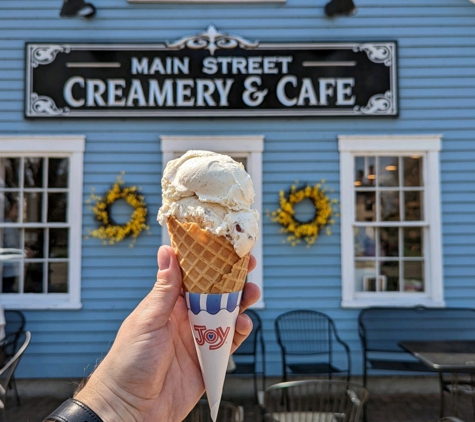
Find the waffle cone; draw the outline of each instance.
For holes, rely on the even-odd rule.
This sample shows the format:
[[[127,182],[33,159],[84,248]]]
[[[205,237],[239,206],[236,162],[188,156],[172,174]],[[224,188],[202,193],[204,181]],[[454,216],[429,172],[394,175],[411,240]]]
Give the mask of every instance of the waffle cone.
[[[218,236],[200,228],[197,223],[189,222],[182,223],[170,216],[167,223],[172,246],[177,256],[182,271],[184,290],[189,292],[214,294],[223,293],[228,293],[243,290],[248,269],[250,253],[241,258],[235,251],[233,246],[224,236]]]

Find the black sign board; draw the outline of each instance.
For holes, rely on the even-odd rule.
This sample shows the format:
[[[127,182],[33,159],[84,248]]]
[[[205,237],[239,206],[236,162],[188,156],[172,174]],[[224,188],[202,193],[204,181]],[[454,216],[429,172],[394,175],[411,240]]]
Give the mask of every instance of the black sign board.
[[[34,118],[51,117],[133,117],[248,116],[397,116],[396,62],[396,42],[345,43],[253,43],[238,37],[221,34],[211,25],[205,33],[171,43],[155,44],[46,44],[30,43],[26,45],[26,87],[25,116]]]

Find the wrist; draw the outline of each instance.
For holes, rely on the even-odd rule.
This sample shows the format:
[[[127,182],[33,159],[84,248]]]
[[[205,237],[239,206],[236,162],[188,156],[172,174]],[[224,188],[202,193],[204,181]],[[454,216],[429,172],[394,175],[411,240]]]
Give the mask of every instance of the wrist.
[[[128,407],[126,402],[105,385],[96,379],[93,375],[84,388],[73,397],[88,406],[105,422],[137,422],[138,419],[134,416],[134,412]]]
[[[63,403],[54,411],[46,418],[45,418],[43,422],[104,422],[93,410],[83,403],[75,399],[68,399]]]

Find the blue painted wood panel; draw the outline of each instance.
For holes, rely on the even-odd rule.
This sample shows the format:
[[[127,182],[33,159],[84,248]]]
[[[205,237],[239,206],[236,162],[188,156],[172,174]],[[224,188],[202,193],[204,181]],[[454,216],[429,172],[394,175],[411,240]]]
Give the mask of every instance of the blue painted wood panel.
[[[149,206],[150,232],[142,235],[131,249],[127,243],[104,247],[98,239],[84,238],[82,250],[82,309],[75,311],[27,311],[26,316],[34,338],[18,370],[18,377],[80,377],[88,374],[110,346],[121,322],[151,288],[156,276],[156,251],[161,241],[161,229],[154,219],[160,203],[160,181],[162,166],[159,139],[160,135],[265,135],[265,150],[263,156],[263,220],[265,309],[259,311],[263,319],[269,375],[280,375],[280,358],[272,323],[280,313],[297,308],[316,309],[327,313],[334,318],[341,337],[351,345],[354,373],[361,372],[360,348],[356,324],[358,310],[341,309],[340,227],[337,220],[330,237],[323,235],[311,249],[283,244],[284,237],[264,213],[277,208],[278,192],[296,181],[315,183],[323,179],[333,191],[332,197],[339,198],[339,158],[336,137],[341,134],[442,134],[441,172],[444,293],[448,306],[475,306],[475,34],[475,5],[466,0],[355,0],[359,12],[353,17],[325,18],[322,3],[312,0],[292,0],[276,4],[131,4],[124,0],[91,0],[99,10],[92,20],[59,19],[61,3],[56,0],[18,0],[14,2],[0,2],[0,135],[79,134],[87,136],[84,160],[83,235],[97,226],[86,202],[92,192],[104,194],[123,170],[126,183],[140,186]],[[241,36],[249,40],[290,42],[394,40],[398,42],[398,74],[400,116],[391,118],[370,118],[188,119],[111,119],[27,120],[23,117],[24,87],[24,42],[154,42],[171,41],[204,31],[211,22],[221,31]]]

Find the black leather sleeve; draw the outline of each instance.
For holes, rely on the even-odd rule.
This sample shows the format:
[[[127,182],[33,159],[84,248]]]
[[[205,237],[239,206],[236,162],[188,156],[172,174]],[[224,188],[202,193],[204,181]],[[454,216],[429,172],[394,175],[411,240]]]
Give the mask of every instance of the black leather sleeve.
[[[91,409],[87,406],[79,401],[74,399],[69,399],[60,406],[47,417],[42,422],[103,422],[101,418]]]

